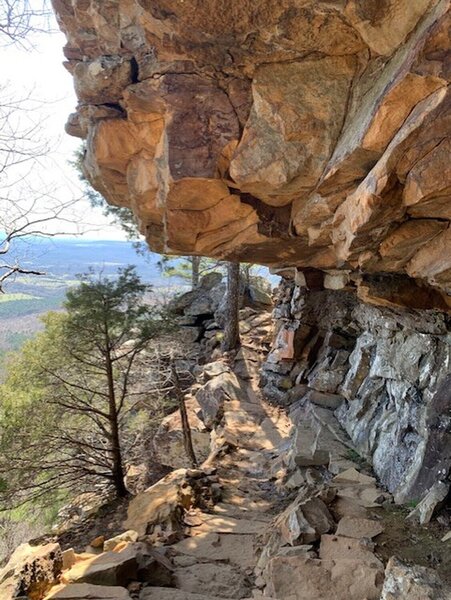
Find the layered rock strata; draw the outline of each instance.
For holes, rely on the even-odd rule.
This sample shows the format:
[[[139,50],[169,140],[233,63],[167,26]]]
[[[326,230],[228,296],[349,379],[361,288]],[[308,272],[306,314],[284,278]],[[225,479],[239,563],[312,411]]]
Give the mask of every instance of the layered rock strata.
[[[418,284],[438,291],[428,302],[446,309],[451,305],[451,220],[450,119],[449,0],[346,0],[314,2],[310,0],[207,1],[149,0],[52,0],[60,26],[66,35],[65,64],[73,76],[79,104],[67,125],[68,132],[86,140],[85,172],[92,183],[112,204],[131,207],[152,249],[177,254],[196,254],[276,265],[358,273],[398,273],[400,288]]]
[[[276,322],[276,337],[263,371],[264,393],[274,402],[291,407],[302,401],[332,409],[352,441],[355,451],[370,461],[381,482],[393,493],[398,502],[421,499],[438,480],[448,487],[451,461],[451,325],[449,318],[439,311],[418,311],[374,307],[359,301],[351,292],[332,290],[308,290],[291,280],[280,285],[278,303],[274,311]],[[307,422],[305,416],[298,422],[298,428]]]

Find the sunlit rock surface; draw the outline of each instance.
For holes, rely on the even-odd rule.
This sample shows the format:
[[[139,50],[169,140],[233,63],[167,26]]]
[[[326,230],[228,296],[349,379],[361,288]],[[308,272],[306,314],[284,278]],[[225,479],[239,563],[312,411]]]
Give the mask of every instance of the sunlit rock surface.
[[[417,284],[438,290],[427,302],[446,310],[451,305],[451,247],[450,92],[449,0],[323,0],[259,0],[248,3],[237,0],[157,0],[52,0],[60,25],[67,37],[66,66],[73,75],[80,106],[68,121],[67,132],[87,140],[85,171],[92,183],[112,204],[132,207],[152,249],[170,253],[206,255],[283,266],[364,273],[397,273],[405,304],[409,304],[410,286]]]

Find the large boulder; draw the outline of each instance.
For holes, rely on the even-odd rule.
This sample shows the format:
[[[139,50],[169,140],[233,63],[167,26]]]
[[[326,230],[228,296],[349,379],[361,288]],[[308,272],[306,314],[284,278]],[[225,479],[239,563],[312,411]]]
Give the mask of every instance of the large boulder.
[[[169,309],[178,314],[193,317],[206,317],[213,314],[219,306],[220,297],[212,291],[222,282],[222,275],[217,272],[213,272],[207,274],[202,277],[198,287],[175,298],[169,303]]]
[[[41,546],[32,546],[26,542],[17,548],[11,556],[4,568],[0,570],[0,600],[18,600],[25,597],[31,600],[41,600],[53,585],[57,582],[62,570],[63,562],[62,552],[58,543],[51,543]]]
[[[338,473],[355,465],[349,457],[355,453],[354,446],[346,433],[341,427],[332,410],[324,405],[331,404],[333,409],[337,395],[333,394],[317,393],[307,392],[293,407],[290,414],[294,425],[288,456],[288,467],[293,470],[297,467],[318,466],[325,465],[332,473]]]
[[[451,587],[441,580],[434,570],[416,565],[410,566],[404,563],[395,557],[392,557],[388,562],[385,573],[385,579],[380,600],[447,600],[451,599]]]
[[[409,293],[382,294],[387,302],[450,306],[445,296],[451,290],[450,248],[451,239],[449,197],[451,186],[447,159],[450,151],[448,39],[449,7],[447,0],[350,0],[337,2],[261,1],[255,3],[207,1],[199,4],[166,0],[161,4],[134,0],[119,5],[77,0],[72,3],[54,1],[60,27],[67,36],[66,65],[73,76],[79,104],[67,130],[86,139],[85,175],[112,205],[131,207],[153,251],[172,254],[205,256],[285,267],[296,265],[307,271],[322,270],[330,288],[350,286],[371,298],[378,295],[354,280],[361,274],[399,273]],[[195,315],[211,311],[209,299],[190,299]]]
[[[296,499],[277,517],[274,525],[280,536],[281,544],[287,544],[291,545],[302,544],[307,544],[320,539],[322,535],[334,529],[335,523],[333,518],[325,502],[320,498],[318,493],[307,488],[301,488]]]
[[[139,544],[129,544],[123,549],[117,552],[110,551],[99,554],[78,562],[68,570],[64,572],[61,579],[63,583],[67,584],[80,583],[86,583],[105,586],[125,586],[137,577],[138,566],[141,549]]]
[[[180,411],[178,410],[163,419],[152,441],[155,459],[162,465],[177,469],[182,468],[189,468],[191,464],[185,450],[183,429]],[[187,415],[191,431],[191,436],[196,457],[199,462],[203,462],[208,456],[210,452],[210,435],[203,421],[199,416],[201,408],[196,398],[188,398],[186,402]]]
[[[124,528],[136,531],[141,535],[148,533],[158,525],[165,526],[170,531],[179,528],[184,509],[190,507],[193,501],[193,492],[187,481],[186,469],[179,469],[171,473],[143,492],[134,497],[129,504],[126,521],[124,523]]]
[[[245,393],[242,389],[239,381],[235,374],[229,369],[211,378],[207,383],[196,392],[196,399],[202,411],[202,419],[206,426],[211,429],[220,422],[224,412],[224,402],[234,400],[245,400]]]
[[[139,535],[154,535],[157,539],[170,537],[174,533],[182,531],[184,527],[183,519],[185,511],[193,507],[200,507],[211,508],[218,499],[218,495],[215,491],[217,485],[217,476],[212,475],[212,469],[179,469],[172,472],[147,489],[136,496],[129,503],[124,529],[136,531]]]

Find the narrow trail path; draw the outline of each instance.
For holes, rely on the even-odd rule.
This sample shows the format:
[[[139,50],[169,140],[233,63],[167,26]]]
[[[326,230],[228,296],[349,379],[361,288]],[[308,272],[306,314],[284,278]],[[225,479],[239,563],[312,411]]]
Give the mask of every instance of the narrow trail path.
[[[244,400],[236,399],[225,404],[223,424],[218,433],[227,446],[234,448],[216,461],[217,472],[223,488],[221,502],[215,505],[212,513],[203,513],[197,510],[190,511],[186,522],[192,522],[191,536],[171,546],[175,568],[174,581],[176,589],[149,587],[142,594],[142,600],[213,600],[217,598],[241,598],[254,597],[260,594],[257,584],[261,585],[263,581],[254,575],[258,559],[258,548],[275,515],[277,495],[270,474],[272,462],[280,445],[287,441],[291,425],[284,412],[265,404],[261,399],[254,382],[246,383],[241,381],[243,389],[247,389]]]

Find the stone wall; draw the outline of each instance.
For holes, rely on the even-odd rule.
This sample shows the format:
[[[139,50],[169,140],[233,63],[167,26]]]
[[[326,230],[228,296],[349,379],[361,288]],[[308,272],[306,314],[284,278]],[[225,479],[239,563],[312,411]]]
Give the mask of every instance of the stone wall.
[[[447,479],[451,464],[451,318],[445,314],[435,311],[418,311],[372,306],[361,302],[351,290],[327,290],[320,284],[310,290],[291,281],[283,281],[279,289],[274,315],[276,326],[275,342],[261,374],[266,395],[271,401],[288,406],[299,400],[311,389],[334,396],[333,401],[340,405],[334,413],[362,456],[370,460],[379,479],[395,497],[397,502],[419,499],[438,479]]]

